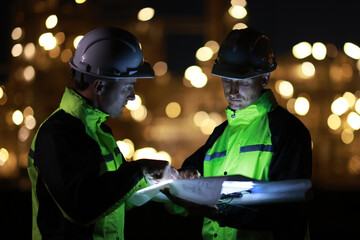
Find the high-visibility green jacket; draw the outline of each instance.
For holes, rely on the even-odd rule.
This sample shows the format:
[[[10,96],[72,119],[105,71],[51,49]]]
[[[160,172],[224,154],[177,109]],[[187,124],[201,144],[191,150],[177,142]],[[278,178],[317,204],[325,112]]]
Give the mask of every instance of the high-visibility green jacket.
[[[294,179],[311,177],[312,161],[310,134],[306,128],[299,120],[277,104],[271,90],[264,90],[261,96],[253,103],[245,109],[235,111],[229,108],[226,109],[227,121],[215,128],[206,143],[192,155],[184,161],[182,169],[197,169],[204,177],[240,174],[254,179],[266,181]],[[289,204],[265,206],[240,207],[224,204],[218,206],[222,213],[219,222],[205,218],[203,228],[203,239],[264,239],[283,239],[300,239],[304,239],[306,228],[306,220],[303,206],[296,204]]]
[[[32,185],[33,219],[33,239],[124,239],[124,219],[126,199],[131,193],[147,185],[137,162],[125,162],[109,127],[102,123],[109,117],[105,113],[90,106],[85,99],[67,87],[59,107],[40,127],[32,144],[28,160],[28,171]]]

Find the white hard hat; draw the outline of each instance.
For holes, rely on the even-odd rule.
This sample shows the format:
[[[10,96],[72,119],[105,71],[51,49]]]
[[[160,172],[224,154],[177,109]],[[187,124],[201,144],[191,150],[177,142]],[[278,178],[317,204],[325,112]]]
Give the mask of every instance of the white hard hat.
[[[106,80],[115,80],[123,78],[154,78],[154,72],[149,63],[144,61],[142,51],[140,48],[140,44],[136,37],[127,31],[119,28],[111,27],[101,27],[93,30],[87,33],[80,41],[77,47],[75,54],[69,61],[71,68],[74,70],[76,74],[80,74],[86,82],[92,81],[97,78],[100,78]]]

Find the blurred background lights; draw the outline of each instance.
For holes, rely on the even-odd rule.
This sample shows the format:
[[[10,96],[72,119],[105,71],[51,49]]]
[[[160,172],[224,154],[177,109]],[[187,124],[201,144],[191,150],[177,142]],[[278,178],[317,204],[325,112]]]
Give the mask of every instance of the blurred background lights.
[[[158,61],[160,62],[155,63],[153,67],[154,71],[156,76],[164,76],[162,75],[166,74],[167,70],[167,63],[163,61]]]
[[[327,122],[328,126],[333,130],[336,130],[340,128],[341,124],[341,119],[338,115],[334,114],[332,114],[328,117]]]
[[[349,92],[345,92],[343,95],[344,98],[348,101],[349,105],[349,107],[353,107],[355,105],[356,99],[355,95],[353,93]]]
[[[52,29],[53,28],[57,25],[58,21],[58,19],[56,15],[51,15],[46,19],[45,24],[48,29]]]
[[[62,62],[67,63],[70,59],[72,56],[72,51],[70,49],[66,49],[62,51],[60,55]]]
[[[246,17],[247,15],[247,10],[242,6],[236,5],[234,5],[230,7],[228,11],[230,15],[234,18],[238,19],[242,19]]]
[[[213,54],[217,53],[219,49],[219,45],[216,41],[212,40],[210,40],[205,43],[205,47],[207,47],[211,48],[211,49],[213,53]]]
[[[135,151],[133,158],[133,160],[146,159],[165,160],[171,163],[171,159],[170,155],[166,152],[165,151],[161,151],[157,152],[156,149],[155,149],[151,147],[144,147],[146,148],[142,148]]]
[[[55,37],[57,41],[57,45],[58,43],[59,45],[63,43],[65,40],[65,34],[63,32],[59,32],[55,34]]]
[[[232,29],[234,30],[238,29],[238,30],[242,29],[246,29],[248,26],[246,24],[242,23],[238,23],[234,25]]]
[[[0,150],[0,166],[4,165],[4,164],[9,158],[9,152],[6,150],[8,149],[2,148]]]
[[[348,110],[349,106],[349,102],[343,97],[338,97],[331,105],[331,111],[339,116],[343,114]]]
[[[117,141],[117,144],[121,152],[125,159],[131,159],[133,157],[134,153],[134,146],[133,142],[129,139],[124,139],[120,141]]]
[[[145,106],[143,105],[140,106],[140,107],[135,110],[133,110],[129,113],[131,113],[131,117],[135,120],[139,122],[140,122],[146,119],[147,115],[147,110]]]
[[[15,28],[14,28],[11,34],[11,37],[13,40],[17,40],[21,38],[23,34],[23,32],[22,28],[18,27],[17,27]]]
[[[36,125],[36,121],[34,117],[35,116],[29,115],[25,117],[24,123],[26,128],[30,130],[33,130],[34,129]]]
[[[199,111],[195,113],[193,117],[193,121],[196,126],[199,127],[201,126],[202,122],[206,120],[207,119],[209,119],[209,116],[207,112],[203,111]]]
[[[349,129],[345,129],[341,134],[341,139],[345,144],[349,144],[353,141],[354,137],[354,135],[353,131]]]
[[[18,138],[21,142],[25,142],[29,137],[30,136],[30,132],[28,128],[27,130],[27,128],[23,126],[23,127],[20,128],[18,132]]]
[[[196,54],[196,58],[200,61],[207,61],[211,59],[213,55],[213,53],[212,48],[204,46],[206,47],[202,47],[197,50]]]
[[[75,38],[73,42],[73,45],[75,49],[77,48],[78,44],[83,37],[83,35],[80,35],[76,37]]]
[[[297,44],[293,47],[292,52],[295,58],[301,59],[305,58],[310,55],[312,51],[312,47],[310,43],[306,42],[302,42]]]
[[[360,47],[352,43],[348,42],[347,41],[344,45],[344,52],[350,57],[354,59],[360,59]]]
[[[351,159],[349,161],[348,167],[350,172],[354,174],[359,174],[360,172],[360,157],[356,155],[356,156],[351,157]]]
[[[35,50],[36,51],[34,43],[29,43],[25,45],[24,50],[24,54],[25,58],[29,60],[33,58],[35,54]]]
[[[348,123],[351,128],[355,130],[359,130],[360,128],[360,117],[357,113],[353,112],[351,112],[348,114],[347,121]]]
[[[49,57],[51,58],[55,58],[59,56],[60,54],[60,47],[58,46],[57,45],[54,49],[50,50],[49,51]]]
[[[303,62],[301,66],[302,72],[305,76],[310,77],[314,75],[315,73],[315,66],[310,62]]]
[[[217,124],[213,119],[208,118],[203,121],[202,122],[200,126],[200,128],[201,132],[205,135],[209,135],[213,132],[214,128],[218,125]]]
[[[135,110],[139,109],[142,104],[142,101],[139,95],[135,95],[135,99],[133,100],[128,101],[126,106],[125,107],[129,110]]]
[[[86,0],[76,0],[74,1],[78,4],[82,4],[86,2]]]
[[[360,100],[359,98],[356,102],[355,107],[356,112],[360,114]]]
[[[39,45],[43,47],[45,50],[49,50],[54,49],[57,43],[56,39],[53,35],[52,33],[48,32],[43,34],[39,37]]]
[[[138,13],[138,20],[143,21],[147,21],[153,18],[155,13],[155,10],[154,9],[150,7],[148,7],[141,9]]]
[[[2,87],[0,87],[0,99],[4,96],[4,92]]]
[[[24,79],[28,82],[34,79],[35,75],[35,70],[33,66],[29,65],[30,66],[25,67],[23,74],[24,74]]]
[[[295,112],[299,115],[304,116],[308,113],[310,106],[309,100],[304,97],[300,97],[296,99],[294,106]]]
[[[14,123],[14,124],[19,125],[23,122],[24,118],[22,112],[20,110],[16,110],[12,115],[12,119]]]
[[[17,44],[15,44],[12,48],[11,53],[13,57],[17,57],[20,56],[23,50],[23,48],[21,44],[19,43]]]
[[[292,97],[293,95],[294,90],[293,85],[289,82],[284,80],[280,80],[275,83],[275,88],[276,90],[283,98],[288,99]]]
[[[234,6],[240,6],[245,7],[247,4],[246,0],[231,0],[231,4]]]
[[[24,117],[31,115],[33,116],[34,115],[34,111],[32,107],[31,106],[27,106],[24,110],[23,113]]]
[[[312,50],[312,54],[315,59],[319,60],[323,60],[326,56],[327,51],[326,47],[323,43],[319,42],[317,42],[313,44]]]
[[[189,80],[193,86],[197,88],[201,88],[205,86],[207,83],[207,78],[206,74],[203,73],[201,68],[197,66],[191,66],[187,68],[185,72],[185,78]]]
[[[180,115],[181,111],[181,107],[179,103],[175,102],[169,102],[171,103],[167,104],[165,111],[167,116],[170,118],[176,118]]]

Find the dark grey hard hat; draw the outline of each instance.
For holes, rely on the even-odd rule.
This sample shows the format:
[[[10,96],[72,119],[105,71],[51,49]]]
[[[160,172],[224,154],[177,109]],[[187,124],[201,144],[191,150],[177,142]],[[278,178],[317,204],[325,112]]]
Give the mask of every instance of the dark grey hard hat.
[[[149,63],[144,61],[140,44],[136,37],[129,32],[120,28],[110,27],[101,27],[93,30],[87,33],[80,41],[74,55],[69,62],[72,69],[79,73],[85,74],[90,79],[99,78],[107,80],[115,80],[123,78],[154,78],[154,72]]]
[[[247,29],[236,30],[232,30],[227,36],[221,45],[219,52],[212,69],[212,74],[223,77],[242,79],[258,76],[273,71],[277,65],[268,37],[258,32],[251,28],[245,28]]]

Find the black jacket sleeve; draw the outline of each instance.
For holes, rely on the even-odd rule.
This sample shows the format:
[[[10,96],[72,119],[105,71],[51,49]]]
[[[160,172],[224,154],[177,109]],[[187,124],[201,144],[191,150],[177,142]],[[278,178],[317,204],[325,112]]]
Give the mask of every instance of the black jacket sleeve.
[[[39,198],[43,195],[50,193],[52,197],[66,214],[76,221],[83,223],[89,223],[97,218],[110,208],[134,187],[142,177],[142,173],[136,162],[123,163],[117,171],[107,172],[101,175],[99,173],[100,162],[104,160],[99,146],[92,138],[87,135],[81,121],[66,114],[59,112],[45,123],[40,129],[37,136],[35,147],[34,162],[39,174],[38,184],[45,183],[47,193],[43,187],[43,192],[38,192]],[[41,203],[43,208],[46,208],[46,203]]]

